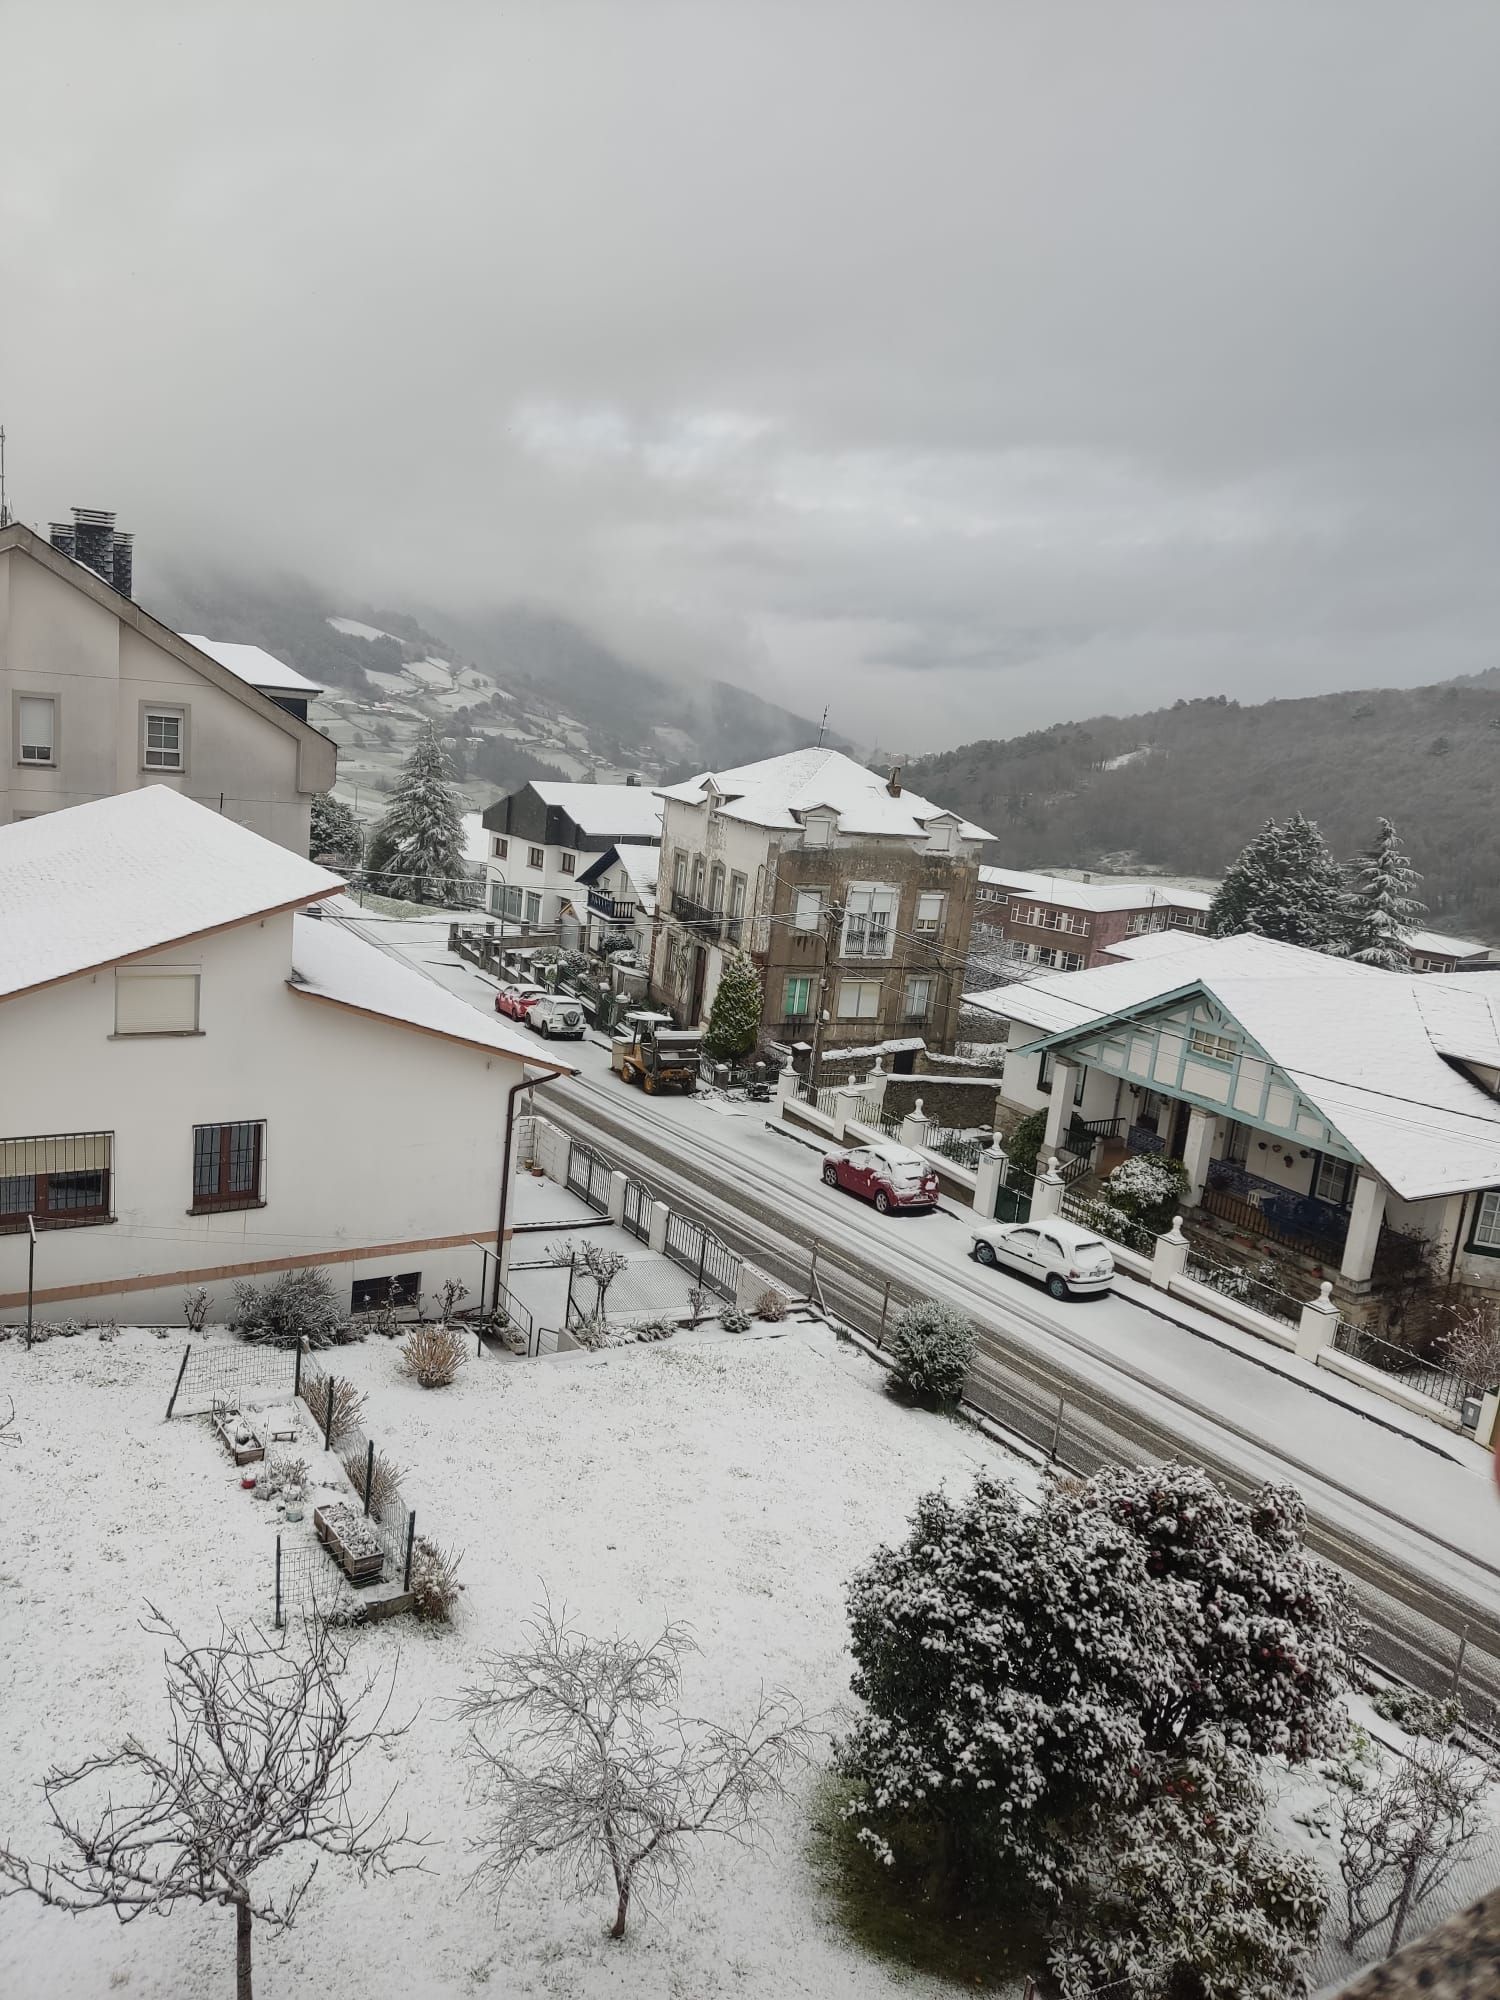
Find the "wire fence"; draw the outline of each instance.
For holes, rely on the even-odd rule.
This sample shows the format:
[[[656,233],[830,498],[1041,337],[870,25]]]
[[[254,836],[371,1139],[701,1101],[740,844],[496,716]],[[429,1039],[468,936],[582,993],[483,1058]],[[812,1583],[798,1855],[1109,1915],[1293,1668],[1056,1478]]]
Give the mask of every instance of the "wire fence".
[[[315,1509],[314,1526],[320,1540],[356,1586],[399,1581],[402,1589],[409,1589],[416,1515],[401,1496],[399,1468],[380,1451],[359,1420],[358,1405],[348,1384],[307,1360],[301,1370],[300,1397],[326,1449],[338,1458],[354,1490],[354,1500],[331,1510]]]
[[[166,1413],[167,1418],[209,1414],[217,1407],[251,1396],[284,1396],[291,1399],[299,1393],[301,1358],[299,1349],[243,1343],[232,1347],[206,1342],[187,1343]]]

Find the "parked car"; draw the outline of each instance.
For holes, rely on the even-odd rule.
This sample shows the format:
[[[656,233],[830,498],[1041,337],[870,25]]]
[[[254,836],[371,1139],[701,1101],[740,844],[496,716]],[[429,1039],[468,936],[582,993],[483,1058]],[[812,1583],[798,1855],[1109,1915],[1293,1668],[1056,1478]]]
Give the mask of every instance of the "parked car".
[[[582,1040],[585,1029],[584,1009],[578,999],[570,995],[545,994],[533,1001],[522,1018],[530,1028],[547,1038]]]
[[[871,1201],[879,1212],[886,1213],[896,1209],[931,1209],[938,1203],[939,1177],[929,1161],[912,1149],[892,1144],[834,1149],[825,1154],[822,1177],[826,1185],[840,1187]]]
[[[980,1264],[1010,1268],[1041,1281],[1052,1297],[1063,1300],[1076,1294],[1096,1294],[1109,1290],[1114,1274],[1113,1256],[1104,1241],[1091,1231],[1063,1219],[1049,1219],[1043,1222],[992,1224],[974,1232],[972,1254]]]
[[[511,983],[500,986],[495,995],[495,1008],[497,1012],[517,1020],[525,1020],[532,1006],[548,995],[548,989],[537,985],[525,983]]]

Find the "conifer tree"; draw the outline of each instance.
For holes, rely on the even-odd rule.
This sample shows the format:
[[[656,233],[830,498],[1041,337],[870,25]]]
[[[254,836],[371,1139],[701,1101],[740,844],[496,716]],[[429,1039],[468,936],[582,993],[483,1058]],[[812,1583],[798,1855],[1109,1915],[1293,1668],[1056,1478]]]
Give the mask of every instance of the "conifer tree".
[[[714,999],[704,1040],[705,1052],[718,1061],[729,1060],[749,1054],[756,1045],[760,1032],[763,998],[759,976],[751,959],[742,951],[731,949],[725,953],[726,963]]]
[[[310,857],[344,873],[352,873],[358,869],[363,855],[364,835],[359,821],[351,807],[330,793],[315,794],[311,802]]]
[[[1352,914],[1349,956],[1382,969],[1401,971],[1409,968],[1406,940],[1419,925],[1426,908],[1414,894],[1421,878],[1411,866],[1392,821],[1380,818],[1378,841],[1353,864]]]
[[[454,903],[464,900],[461,884],[469,874],[464,860],[460,797],[451,780],[451,770],[434,724],[426,723],[403,769],[403,777],[390,806],[371,836],[367,854],[368,872],[389,878],[392,891],[417,902]]]
[[[1337,956],[1346,955],[1350,935],[1351,903],[1345,876],[1316,825],[1298,811],[1279,826],[1271,819],[1229,867],[1209,911],[1209,932],[1218,937],[1245,932]]]

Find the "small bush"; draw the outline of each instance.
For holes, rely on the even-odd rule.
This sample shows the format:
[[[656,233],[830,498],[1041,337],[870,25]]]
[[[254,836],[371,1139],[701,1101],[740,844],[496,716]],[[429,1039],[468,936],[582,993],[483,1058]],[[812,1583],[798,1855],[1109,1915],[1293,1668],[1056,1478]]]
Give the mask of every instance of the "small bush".
[[[271,1451],[260,1469],[256,1490],[256,1498],[269,1500],[285,1495],[306,1493],[309,1483],[309,1466],[306,1459],[294,1455]]]
[[[975,1326],[958,1310],[933,1300],[907,1307],[896,1320],[889,1345],[893,1363],[886,1385],[890,1394],[928,1409],[952,1408],[959,1401],[975,1348]]]
[[[345,1336],[348,1319],[331,1279],[323,1269],[313,1267],[282,1273],[263,1287],[246,1280],[235,1281],[231,1327],[246,1341],[292,1348],[303,1340],[311,1350],[333,1345]]]
[[[733,1333],[741,1333],[747,1331],[752,1324],[750,1315],[735,1305],[724,1306],[719,1315],[720,1323],[724,1330]]]
[[[370,1460],[368,1446],[356,1445],[340,1452],[340,1461],[358,1497],[371,1513],[382,1516],[388,1504],[398,1498],[404,1471],[378,1449]],[[367,1469],[370,1475],[368,1497],[365,1490]]]
[[[1169,1229],[1174,1215],[1184,1210],[1192,1182],[1185,1164],[1179,1159],[1159,1155],[1144,1154],[1128,1157],[1104,1181],[1104,1200],[1154,1237]]]
[[[777,1289],[768,1289],[758,1300],[755,1308],[756,1316],[763,1321],[777,1323],[784,1321],[787,1317],[788,1307],[785,1295]]]
[[[670,1339],[676,1331],[673,1322],[663,1314],[636,1323],[633,1336],[638,1343],[652,1343]]]
[[[431,1622],[449,1623],[464,1586],[456,1580],[461,1556],[451,1551],[446,1551],[420,1535],[414,1541],[411,1571],[411,1589],[414,1600],[414,1613],[420,1619]]]
[[[1462,1717],[1462,1706],[1456,1698],[1436,1698],[1413,1688],[1398,1685],[1376,1691],[1371,1698],[1371,1705],[1377,1714],[1410,1734],[1445,1741],[1451,1734]]]
[[[459,1279],[451,1277],[444,1280],[437,1288],[435,1299],[438,1318],[446,1324],[452,1321],[461,1302],[469,1296],[469,1288]]]
[[[185,1290],[183,1297],[183,1315],[187,1329],[193,1333],[200,1333],[206,1323],[210,1306],[210,1295],[206,1287],[199,1285]]]
[[[430,1389],[451,1385],[468,1357],[468,1341],[455,1328],[444,1325],[419,1325],[410,1331],[401,1350],[399,1367],[423,1388]]]
[[[597,1351],[612,1344],[612,1329],[603,1312],[595,1312],[579,1319],[569,1330],[571,1336],[578,1346],[589,1351]]]
[[[301,1398],[315,1418],[321,1436],[328,1436],[334,1448],[359,1426],[366,1399],[352,1384],[342,1378],[326,1376],[315,1370],[304,1370],[301,1389]],[[329,1428],[329,1407],[330,1397],[332,1401],[332,1424]]]

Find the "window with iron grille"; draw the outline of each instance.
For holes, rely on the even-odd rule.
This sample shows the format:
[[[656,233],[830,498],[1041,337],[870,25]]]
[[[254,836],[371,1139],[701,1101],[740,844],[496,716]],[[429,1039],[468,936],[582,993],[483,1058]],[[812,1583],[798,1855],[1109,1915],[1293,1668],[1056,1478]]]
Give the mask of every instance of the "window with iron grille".
[[[15,1233],[26,1228],[29,1215],[39,1228],[57,1228],[111,1220],[112,1172],[112,1133],[97,1132],[0,1140],[0,1233]]]
[[[261,1186],[264,1122],[246,1122],[197,1126],[193,1129],[193,1212],[262,1206]]]

